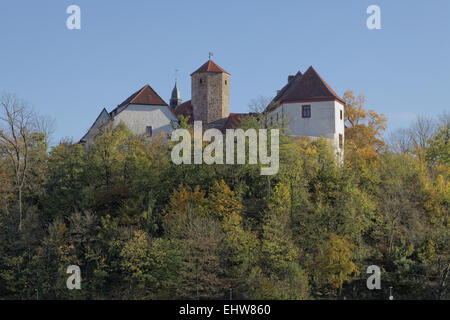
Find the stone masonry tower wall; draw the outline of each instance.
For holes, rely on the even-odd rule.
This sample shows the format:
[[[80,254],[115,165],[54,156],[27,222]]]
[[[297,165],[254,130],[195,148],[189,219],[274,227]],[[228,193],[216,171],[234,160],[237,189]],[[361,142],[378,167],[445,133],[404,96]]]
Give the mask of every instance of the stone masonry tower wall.
[[[229,117],[229,92],[230,78],[229,74],[222,72],[198,72],[191,75],[191,91],[194,121],[202,121],[204,126],[218,120]]]

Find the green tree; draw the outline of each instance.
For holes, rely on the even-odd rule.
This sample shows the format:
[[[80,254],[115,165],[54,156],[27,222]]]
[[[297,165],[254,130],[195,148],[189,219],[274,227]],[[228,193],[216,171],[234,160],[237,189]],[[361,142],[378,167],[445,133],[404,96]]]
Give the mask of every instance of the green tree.
[[[432,138],[429,142],[429,147],[426,152],[426,158],[428,162],[434,165],[439,164],[450,166],[450,127],[448,124],[444,124],[437,130]]]

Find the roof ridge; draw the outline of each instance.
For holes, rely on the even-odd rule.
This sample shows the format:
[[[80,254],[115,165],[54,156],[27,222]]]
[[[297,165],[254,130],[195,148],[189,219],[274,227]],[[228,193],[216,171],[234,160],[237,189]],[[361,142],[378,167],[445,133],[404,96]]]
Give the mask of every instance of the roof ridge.
[[[341,102],[344,102],[312,66],[310,66],[300,79],[286,92],[284,96],[280,98],[280,102],[300,100],[309,99],[316,99],[331,98],[336,99]]]
[[[226,71],[216,63],[212,60],[210,59],[206,62],[195,71],[191,74],[191,76],[197,73],[209,72],[216,73],[223,73],[230,74]]]
[[[132,98],[128,104],[133,104],[137,97],[141,94],[142,94],[143,90],[148,87],[151,88],[148,83],[147,85],[146,83],[146,85],[136,92],[134,97]]]
[[[310,69],[318,76],[321,81],[334,97],[343,102],[343,101],[337,94],[329,85],[315,69],[313,66],[310,66],[308,70]]]
[[[283,87],[282,88],[272,101],[273,102],[279,101],[292,87],[295,83],[299,81],[303,75],[300,71],[297,71],[297,72],[291,80]]]
[[[303,75],[299,72],[284,86],[282,88],[271,102],[266,108],[264,112],[272,112],[285,102],[302,101],[312,101],[328,99],[329,100],[336,100],[342,103],[345,103],[314,68],[313,66],[310,66]]]

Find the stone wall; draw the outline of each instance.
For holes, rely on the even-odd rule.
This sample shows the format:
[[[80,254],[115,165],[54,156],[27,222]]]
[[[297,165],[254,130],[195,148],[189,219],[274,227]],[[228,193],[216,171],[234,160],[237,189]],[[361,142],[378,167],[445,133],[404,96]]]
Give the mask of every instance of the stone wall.
[[[229,94],[230,76],[225,73],[214,73],[206,72],[204,73],[197,73],[192,75],[191,80],[191,91],[194,119],[194,121],[202,121],[205,126],[210,123],[229,116]]]

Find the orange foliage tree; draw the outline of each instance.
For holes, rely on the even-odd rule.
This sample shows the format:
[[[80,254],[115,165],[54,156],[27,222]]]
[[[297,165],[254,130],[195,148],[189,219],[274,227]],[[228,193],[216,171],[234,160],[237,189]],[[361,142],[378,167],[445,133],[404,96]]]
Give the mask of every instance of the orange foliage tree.
[[[366,99],[364,95],[360,93],[356,98],[353,91],[349,90],[344,93],[343,98],[345,102],[345,133],[347,150],[359,153],[366,158],[370,158],[375,157],[378,151],[385,147],[385,143],[382,136],[387,127],[386,125],[387,119],[385,115],[376,113],[374,110],[366,110],[364,104],[365,106]]]

